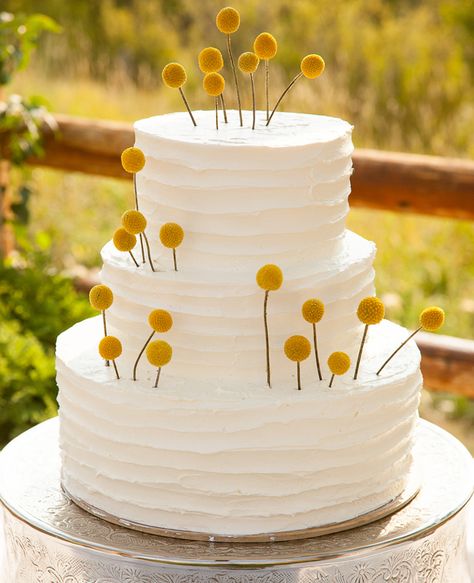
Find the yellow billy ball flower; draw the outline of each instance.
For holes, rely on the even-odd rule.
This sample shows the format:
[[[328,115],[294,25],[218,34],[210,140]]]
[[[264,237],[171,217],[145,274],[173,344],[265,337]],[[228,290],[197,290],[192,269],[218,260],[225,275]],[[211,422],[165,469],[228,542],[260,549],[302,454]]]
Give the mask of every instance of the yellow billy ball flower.
[[[219,31],[225,34],[230,34],[235,33],[239,29],[240,23],[240,16],[239,12],[235,9],[231,7],[225,7],[219,11],[216,17],[216,24]]]
[[[161,227],[159,236],[162,243],[165,247],[174,249],[178,247],[182,242],[184,238],[184,232],[181,226],[175,223],[166,223]]]
[[[127,172],[132,173],[136,173],[142,170],[145,164],[145,157],[143,151],[136,147],[129,147],[122,152],[121,157],[121,161],[123,169]]]
[[[220,50],[214,47],[207,47],[200,51],[198,58],[198,62],[200,70],[204,73],[219,72],[223,68],[224,64],[222,54]]]
[[[102,284],[94,286],[90,291],[89,294],[89,299],[91,306],[100,311],[106,310],[112,305],[113,301],[113,294],[110,288],[105,285]]]
[[[257,283],[260,287],[266,291],[274,291],[278,290],[281,286],[283,282],[283,274],[281,270],[278,266],[271,264],[267,264],[259,269],[257,273],[256,278]]]
[[[330,370],[332,374],[337,375],[342,375],[346,373],[350,367],[351,363],[350,358],[346,353],[342,352],[333,352],[329,357],[327,362]]]
[[[301,62],[301,71],[305,77],[311,79],[315,79],[323,73],[325,67],[325,63],[323,59],[320,55],[315,54],[311,54],[304,57]]]
[[[284,352],[288,359],[295,362],[300,362],[308,358],[311,352],[311,345],[309,341],[306,337],[299,335],[295,335],[287,339],[284,345]]]
[[[166,332],[170,330],[173,324],[173,320],[171,315],[168,311],[161,309],[156,309],[149,313],[148,322],[151,328],[156,332],[162,333]]]
[[[267,32],[263,32],[256,37],[253,47],[256,54],[261,60],[269,60],[275,57],[277,50],[277,42],[274,36]]]
[[[173,350],[169,343],[165,341],[161,340],[157,340],[149,343],[146,349],[146,355],[148,360],[153,366],[160,367],[164,366],[169,363],[172,357]]]
[[[136,236],[133,234],[128,232],[125,228],[122,227],[117,229],[114,233],[113,238],[113,242],[116,248],[120,251],[126,252],[131,250],[135,247],[136,243]]]
[[[205,75],[203,82],[204,89],[209,96],[217,97],[223,93],[225,86],[225,81],[222,75],[216,72],[212,72]]]
[[[119,339],[113,336],[106,336],[99,342],[99,353],[102,358],[106,360],[114,360],[120,356],[122,352],[122,345]]]
[[[325,308],[324,304],[321,300],[314,298],[308,300],[303,304],[302,309],[302,314],[304,319],[308,322],[314,324],[319,322],[322,318],[324,314]]]
[[[128,210],[122,215],[121,219],[123,228],[129,233],[135,235],[141,233],[145,230],[147,223],[146,219],[142,213],[138,211],[134,210]]]
[[[421,326],[424,330],[431,331],[435,331],[442,327],[444,323],[445,319],[445,312],[441,308],[432,306],[425,309],[421,312],[419,320]]]
[[[375,297],[365,297],[359,304],[357,312],[357,316],[361,322],[367,325],[372,325],[377,324],[383,320],[385,313],[385,308],[383,302],[379,298]]]
[[[246,73],[253,73],[257,70],[259,63],[259,58],[255,53],[251,52],[245,52],[239,56],[238,62],[238,66],[241,72]]]
[[[168,87],[177,89],[183,86],[187,79],[186,71],[182,65],[178,63],[173,62],[166,65],[162,72],[162,79],[165,85],[169,86]]]

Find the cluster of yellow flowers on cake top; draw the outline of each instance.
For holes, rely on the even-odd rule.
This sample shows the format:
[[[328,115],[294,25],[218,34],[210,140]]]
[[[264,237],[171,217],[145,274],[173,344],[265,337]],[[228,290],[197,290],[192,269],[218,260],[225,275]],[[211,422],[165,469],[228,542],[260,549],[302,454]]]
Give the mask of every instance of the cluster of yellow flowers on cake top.
[[[268,32],[262,32],[253,40],[253,51],[242,52],[237,61],[239,70],[244,74],[249,74],[252,96],[252,130],[256,127],[256,96],[254,76],[261,60],[265,63],[264,85],[265,89],[266,116],[265,120],[267,127],[282,100],[299,78],[315,79],[323,73],[325,66],[323,58],[317,54],[306,55],[301,61],[300,70],[280,96],[270,114],[269,103],[269,62],[277,55],[278,45],[274,36]],[[224,66],[224,61],[221,51],[215,47],[206,47],[199,52],[198,59],[199,68],[204,75],[203,87],[207,94],[215,98],[216,124],[216,129],[219,129],[219,109],[222,108],[225,123],[229,123],[224,98],[225,80],[221,73]],[[232,36],[240,29],[240,14],[234,7],[225,7],[220,10],[216,17],[216,28],[226,36],[227,53],[235,90],[238,109],[240,126],[243,127],[243,120],[241,98],[238,75],[232,48]],[[184,103],[194,126],[197,124],[182,88],[186,82],[187,76],[184,66],[179,63],[173,62],[167,64],[162,71],[162,80],[167,87],[179,90]]]
[[[265,291],[263,313],[264,323],[267,385],[271,388],[270,337],[269,332],[268,303],[270,292],[280,290],[284,279],[282,270],[275,264],[266,264],[257,271],[256,278],[257,285]],[[359,303],[356,313],[358,319],[365,326],[358,354],[353,378],[357,379],[360,367],[364,345],[365,345],[369,326],[379,324],[385,316],[385,307],[382,301],[374,296],[364,297]],[[313,337],[313,347],[319,382],[323,380],[319,355],[317,325],[325,315],[325,304],[320,298],[310,298],[303,303],[301,311],[304,320],[312,325]],[[297,364],[297,389],[302,390],[300,363],[308,359],[312,351],[311,343],[305,336],[295,335],[290,337],[284,342],[283,350],[287,358]],[[438,330],[444,323],[445,315],[443,310],[438,307],[431,307],[423,310],[420,315],[420,327],[411,334],[389,357],[377,372],[377,376],[398,351],[421,329],[432,331]],[[327,362],[328,367],[332,375],[329,384],[329,388],[333,386],[335,376],[345,375],[351,366],[351,358],[346,352],[336,351],[329,355]]]

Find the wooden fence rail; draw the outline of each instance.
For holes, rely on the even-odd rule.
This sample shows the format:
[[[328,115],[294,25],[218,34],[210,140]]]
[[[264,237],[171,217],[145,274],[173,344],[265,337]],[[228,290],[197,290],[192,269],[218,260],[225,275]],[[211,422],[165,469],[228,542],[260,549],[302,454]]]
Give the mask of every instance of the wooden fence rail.
[[[474,220],[474,161],[358,149],[353,156],[355,171],[352,180],[351,206],[402,212],[411,212],[450,218]],[[81,119],[60,115],[56,115],[59,131],[55,136],[48,130],[45,134],[45,157],[30,160],[31,164],[59,169],[119,178],[130,178],[122,171],[119,159],[121,151],[135,142],[131,124]],[[431,390],[452,392],[474,398],[474,341],[424,333],[419,333],[418,342],[423,355],[422,368],[426,384]],[[81,282],[82,287],[88,287],[92,282]]]

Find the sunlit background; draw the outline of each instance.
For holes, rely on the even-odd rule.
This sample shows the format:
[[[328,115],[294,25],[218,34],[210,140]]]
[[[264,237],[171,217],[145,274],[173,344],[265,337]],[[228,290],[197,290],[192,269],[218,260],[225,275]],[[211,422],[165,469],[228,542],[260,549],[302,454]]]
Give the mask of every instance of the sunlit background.
[[[236,54],[251,49],[253,38],[264,29],[273,33],[279,41],[279,52],[271,67],[271,93],[274,100],[297,71],[302,55],[316,51],[324,56],[327,69],[318,81],[297,84],[282,109],[339,116],[353,123],[355,146],[465,158],[474,157],[474,3],[464,0],[275,0],[271,1],[241,0],[232,3],[241,13],[241,30],[232,38]],[[214,26],[215,14],[224,4],[205,0],[2,0],[2,10],[17,14],[44,13],[60,25],[61,31],[43,33],[27,68],[13,75],[5,86],[5,95],[42,96],[51,111],[81,116],[126,121],[183,108],[178,93],[162,86],[161,69],[169,61],[180,60],[188,71],[187,95],[193,109],[212,107],[202,89],[196,54],[207,45],[224,48],[223,37]],[[55,411],[54,338],[59,331],[90,313],[86,301],[63,276],[99,268],[99,249],[110,237],[122,212],[132,202],[130,185],[121,181],[22,166],[13,173],[19,217],[15,226],[19,250],[14,258],[30,268],[19,276],[8,264],[3,265],[0,284],[0,443]],[[474,227],[468,222],[378,211],[352,210],[347,226],[377,243],[377,292],[385,301],[389,318],[414,328],[421,308],[437,303],[449,314],[443,333],[468,338],[474,338]],[[423,412],[469,439],[474,408],[466,398],[425,397]],[[262,97],[263,78],[256,79]],[[251,98],[247,92],[243,98],[248,107]]]

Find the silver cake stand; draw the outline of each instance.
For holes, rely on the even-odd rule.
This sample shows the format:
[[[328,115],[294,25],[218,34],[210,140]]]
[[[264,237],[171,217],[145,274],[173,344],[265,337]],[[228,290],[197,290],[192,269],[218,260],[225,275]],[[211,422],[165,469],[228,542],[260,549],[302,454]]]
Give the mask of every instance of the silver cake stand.
[[[448,433],[426,422],[420,422],[414,454],[421,470],[421,490],[412,501],[392,515],[355,529],[305,540],[265,543],[221,543],[198,541],[187,541],[143,533],[106,522],[84,511],[66,497],[60,488],[60,463],[58,447],[58,421],[54,418],[19,436],[0,455],[1,530],[0,539],[0,583],[341,583],[469,583],[465,541],[467,512],[466,506],[473,492],[474,479],[472,458],[463,446]]]

